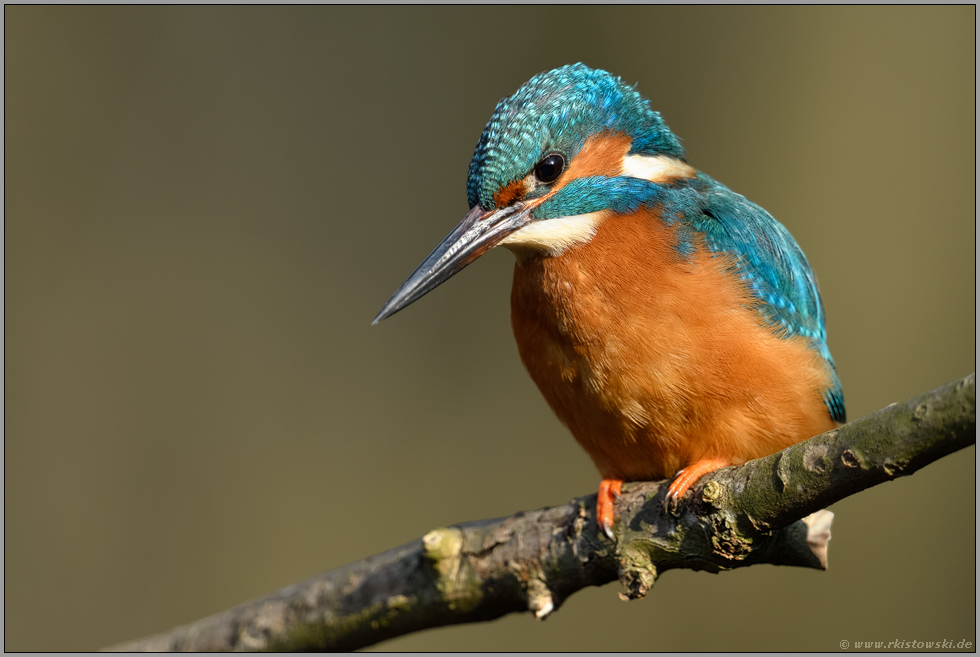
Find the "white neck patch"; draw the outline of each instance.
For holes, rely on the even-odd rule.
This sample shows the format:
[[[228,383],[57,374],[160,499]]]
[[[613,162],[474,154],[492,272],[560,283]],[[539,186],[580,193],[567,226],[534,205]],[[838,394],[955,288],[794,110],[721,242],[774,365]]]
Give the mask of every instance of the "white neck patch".
[[[679,178],[693,178],[697,173],[691,166],[680,160],[664,155],[653,156],[635,155],[626,155],[623,161],[623,175],[630,177],[648,180],[655,183],[664,183]]]
[[[589,242],[594,236],[600,223],[609,215],[609,211],[603,210],[585,214],[535,221],[504,238],[499,244],[507,248],[520,258],[536,254],[555,256],[560,255],[572,246]],[[628,155],[623,158],[622,176],[648,180],[655,183],[665,183],[678,178],[692,178],[697,172],[683,161],[664,155],[652,156]]]

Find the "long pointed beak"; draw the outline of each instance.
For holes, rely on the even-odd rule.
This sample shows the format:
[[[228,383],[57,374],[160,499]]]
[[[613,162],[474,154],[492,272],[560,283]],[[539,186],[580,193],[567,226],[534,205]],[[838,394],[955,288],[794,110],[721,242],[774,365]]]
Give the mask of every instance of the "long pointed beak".
[[[428,256],[394,294],[371,323],[376,324],[406,307],[443,283],[474,261],[510,234],[528,224],[532,205],[520,203],[496,210],[486,211],[476,204],[458,225]]]

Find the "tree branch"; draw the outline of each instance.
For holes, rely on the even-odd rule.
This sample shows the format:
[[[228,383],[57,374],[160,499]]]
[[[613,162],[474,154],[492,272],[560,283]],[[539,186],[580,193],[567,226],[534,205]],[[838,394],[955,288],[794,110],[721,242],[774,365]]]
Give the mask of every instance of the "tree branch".
[[[627,484],[617,505],[616,542],[597,532],[594,495],[578,498],[562,506],[432,530],[423,538],[168,632],[111,647],[119,651],[352,650],[425,628],[493,619],[509,613],[529,610],[541,619],[558,608],[574,591],[620,579],[630,599],[645,596],[660,573],[675,568],[716,571],[762,563],[827,568],[826,548],[833,514],[821,509],[859,491],[913,472],[940,458],[975,442],[975,374],[760,459],[705,476],[677,506],[664,508],[665,481]]]

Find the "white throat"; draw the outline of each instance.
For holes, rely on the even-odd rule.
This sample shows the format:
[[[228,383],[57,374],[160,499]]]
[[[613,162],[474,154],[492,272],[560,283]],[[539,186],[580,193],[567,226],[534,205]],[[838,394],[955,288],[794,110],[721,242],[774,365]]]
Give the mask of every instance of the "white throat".
[[[557,256],[573,246],[589,242],[594,236],[599,224],[608,214],[605,210],[586,214],[535,221],[509,235],[499,243],[515,253],[519,258],[534,253]]]

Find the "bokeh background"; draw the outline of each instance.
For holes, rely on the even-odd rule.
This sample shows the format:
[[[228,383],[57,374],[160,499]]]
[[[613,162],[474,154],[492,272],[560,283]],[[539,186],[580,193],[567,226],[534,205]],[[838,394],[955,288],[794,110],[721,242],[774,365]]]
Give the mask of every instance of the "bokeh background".
[[[851,419],[956,379],[975,369],[975,7],[689,8],[5,7],[5,17],[5,244],[4,647],[8,650],[86,650],[168,629],[418,537],[435,527],[555,504],[596,490],[599,478],[591,463],[551,413],[521,366],[509,327],[510,253],[495,251],[413,307],[374,328],[369,322],[398,285],[466,212],[465,179],[473,148],[497,101],[538,72],[579,60],[636,82],[687,146],[689,162],[766,207],[795,234],[819,276]],[[765,566],[717,575],[673,570],[640,603],[621,603],[617,584],[578,593],[546,623],[522,614],[483,624],[426,631],[377,646],[389,650],[836,650],[842,640],[975,639],[975,451],[972,447],[903,479],[838,503],[828,573]]]

